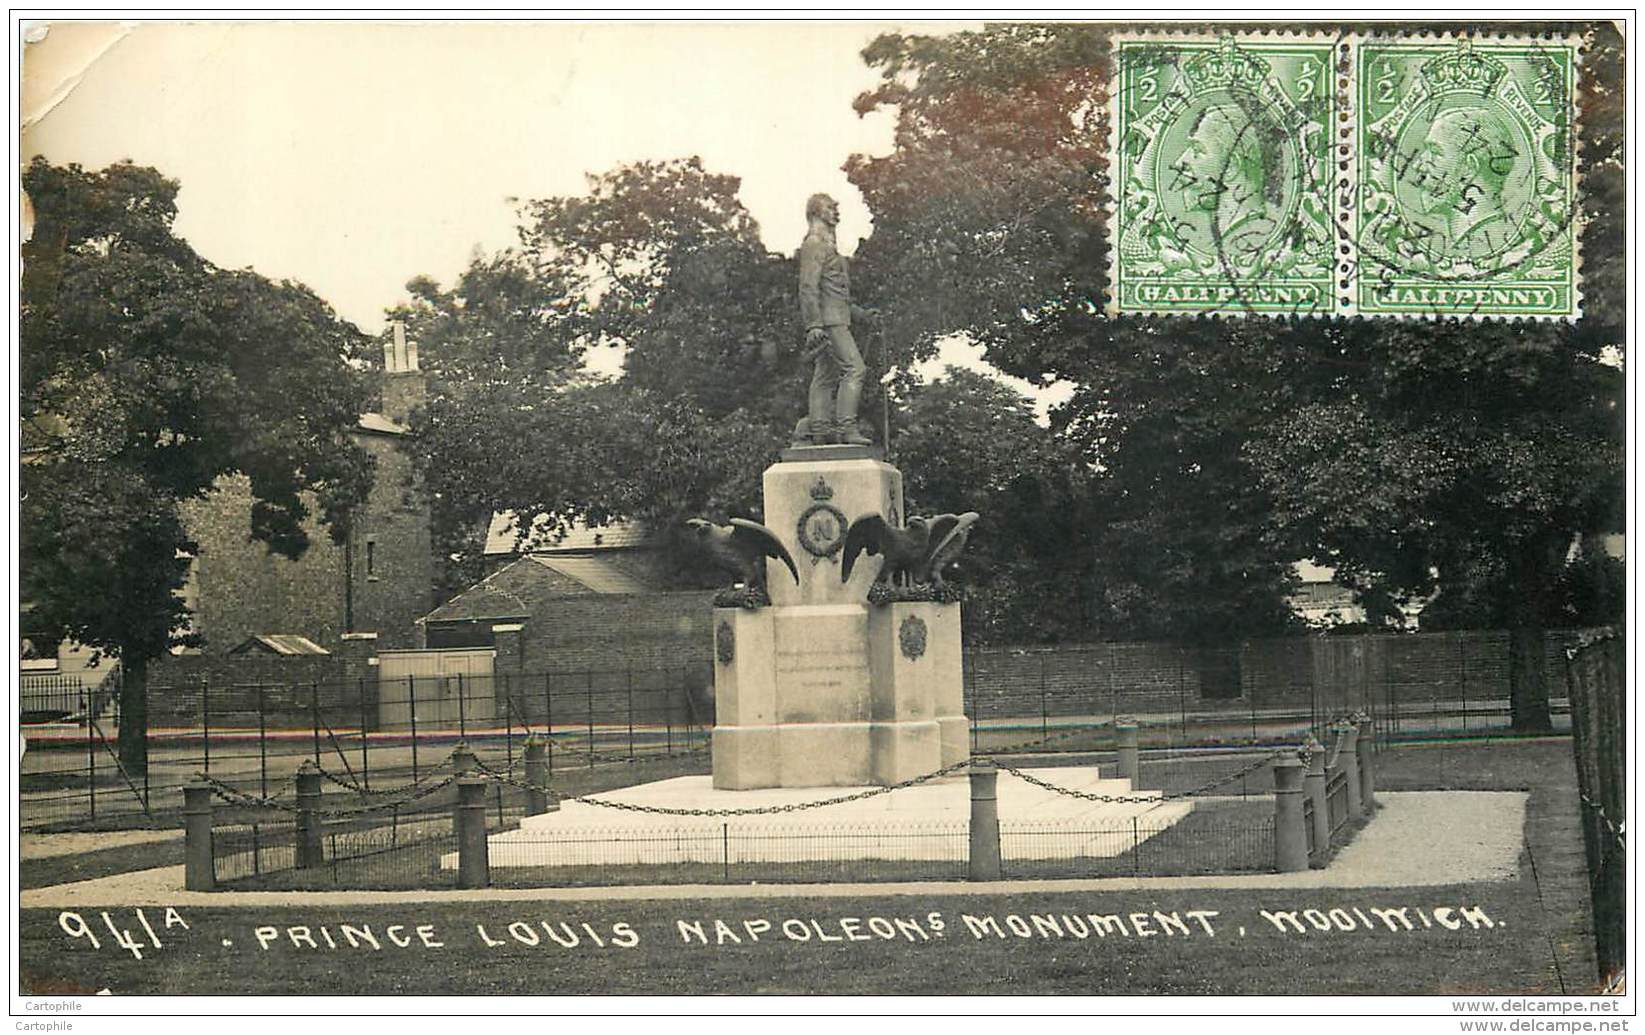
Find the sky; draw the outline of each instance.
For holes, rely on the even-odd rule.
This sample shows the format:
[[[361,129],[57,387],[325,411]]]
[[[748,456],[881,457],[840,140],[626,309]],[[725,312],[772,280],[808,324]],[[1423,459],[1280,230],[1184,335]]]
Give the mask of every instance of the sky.
[[[875,22],[701,23],[57,23],[31,26],[24,55],[23,154],[98,169],[125,158],[181,181],[175,230],[212,263],[304,282],[350,321],[375,334],[410,278],[423,273],[449,285],[474,256],[514,244],[517,200],[584,192],[587,174],[637,160],[700,156],[709,170],[741,176],[740,195],[771,249],[791,254],[805,235],[804,198],[825,190],[841,200],[840,248],[849,254],[871,230],[870,216],[840,167],[852,153],[885,154],[892,148],[893,119],[887,112],[859,118],[851,101],[879,79],[859,58],[862,48],[884,31],[949,31],[961,25]],[[955,340],[922,372],[936,374],[944,363],[980,367],[980,350]],[[610,354],[594,357],[595,366],[612,369],[618,360]]]

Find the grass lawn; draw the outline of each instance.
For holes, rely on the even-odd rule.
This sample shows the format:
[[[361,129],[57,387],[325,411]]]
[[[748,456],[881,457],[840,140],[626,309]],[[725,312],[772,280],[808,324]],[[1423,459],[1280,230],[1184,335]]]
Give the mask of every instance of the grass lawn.
[[[181,865],[184,861],[184,842],[180,837],[165,841],[143,842],[82,853],[21,860],[19,867],[20,889],[30,889],[109,876],[162,866]]]
[[[235,907],[227,894],[222,907],[183,910],[188,927],[162,928],[160,910],[146,911],[163,948],[145,947],[142,961],[115,945],[100,914],[84,917],[103,945],[65,934],[56,911],[24,910],[21,923],[21,977],[26,992],[112,989],[116,994],[685,994],[768,993],[901,994],[1410,994],[1590,992],[1596,980],[1570,741],[1543,740],[1403,746],[1377,755],[1379,789],[1523,789],[1531,792],[1518,877],[1513,881],[1410,889],[1268,891],[1190,890],[977,895],[960,882],[914,896],[864,892],[850,898],[749,899],[575,903],[455,903],[433,894],[422,904],[347,907]],[[1144,925],[1097,936],[1089,916],[1144,914]],[[383,948],[349,947],[343,925],[368,926]],[[1413,929],[1392,931],[1372,910],[1405,908]],[[1261,911],[1296,911],[1304,930],[1279,929]],[[148,942],[132,910],[113,910],[109,920]],[[1484,911],[1453,931],[1461,906]],[[264,925],[278,932],[263,949],[255,931]],[[1192,913],[1200,910],[1216,934],[1207,933]],[[108,866],[102,851],[79,858]],[[1084,939],[1067,918],[1083,919]]]
[[[53,911],[25,910],[21,930],[23,988],[55,987],[67,976],[93,991],[107,986],[117,994],[707,994],[750,993],[921,994],[1558,993],[1535,895],[1524,883],[1412,890],[1272,892],[1204,891],[970,895],[961,886],[924,895],[785,900],[667,901],[566,904],[432,902],[405,906],[185,910],[187,928],[161,929],[158,909],[148,915],[164,948],[151,949],[131,910],[110,914],[144,946],[144,960],[114,945],[100,916],[86,917],[103,945],[65,935]],[[1478,907],[1493,925],[1447,930],[1459,917],[1435,909]],[[1413,930],[1390,931],[1370,910],[1407,907]],[[369,928],[383,948],[349,947],[342,924]],[[1278,930],[1263,911],[1297,911],[1304,931]],[[1354,930],[1315,931],[1304,910],[1354,926]],[[1090,915],[1120,915],[1122,926],[1099,936]],[[258,927],[275,928],[266,948],[259,946]],[[1077,938],[1070,917],[1083,920],[1084,938]],[[292,942],[290,926],[307,928]]]

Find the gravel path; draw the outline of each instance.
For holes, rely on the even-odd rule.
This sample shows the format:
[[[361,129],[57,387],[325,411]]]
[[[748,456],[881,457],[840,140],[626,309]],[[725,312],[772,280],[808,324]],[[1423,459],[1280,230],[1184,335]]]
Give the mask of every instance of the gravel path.
[[[40,859],[93,852],[135,844],[158,842],[183,838],[183,830],[142,830],[95,832],[45,833],[23,832],[20,839],[20,859],[25,860]]]
[[[701,885],[627,887],[386,891],[327,891],[208,893],[183,891],[183,866],[172,866],[21,892],[21,908],[141,906],[310,906],[447,901],[598,901],[682,899],[810,898],[913,895],[1224,888],[1232,889],[1412,887],[1508,880],[1516,876],[1529,794],[1522,792],[1423,791],[1378,793],[1381,811],[1325,869],[1284,874],[982,882],[916,882],[853,884]]]

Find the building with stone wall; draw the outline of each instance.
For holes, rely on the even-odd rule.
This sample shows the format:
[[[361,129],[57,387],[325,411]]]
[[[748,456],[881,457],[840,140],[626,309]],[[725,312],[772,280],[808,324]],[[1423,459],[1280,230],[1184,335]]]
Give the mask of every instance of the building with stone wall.
[[[384,347],[382,400],[377,411],[362,415],[352,435],[376,462],[373,486],[363,506],[355,513],[347,540],[339,545],[315,518],[307,525],[311,546],[295,561],[281,556],[249,537],[250,481],[243,475],[224,478],[209,496],[181,508],[189,535],[200,545],[183,594],[193,613],[193,629],[203,636],[205,654],[222,654],[258,634],[297,634],[335,652],[347,637],[375,634],[377,647],[413,647],[417,621],[432,605],[434,571],[428,506],[416,484],[411,457],[405,445],[409,415],[425,399],[426,383],[419,367],[416,347],[397,324]]]

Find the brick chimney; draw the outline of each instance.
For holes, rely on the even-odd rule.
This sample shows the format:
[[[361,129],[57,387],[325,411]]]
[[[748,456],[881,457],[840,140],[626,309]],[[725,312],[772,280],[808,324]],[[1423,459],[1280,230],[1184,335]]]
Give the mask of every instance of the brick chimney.
[[[384,374],[381,412],[385,417],[402,424],[406,423],[412,411],[425,401],[427,392],[426,380],[419,367],[417,344],[407,341],[403,321],[392,321],[390,325],[391,335],[383,344],[384,362]]]

